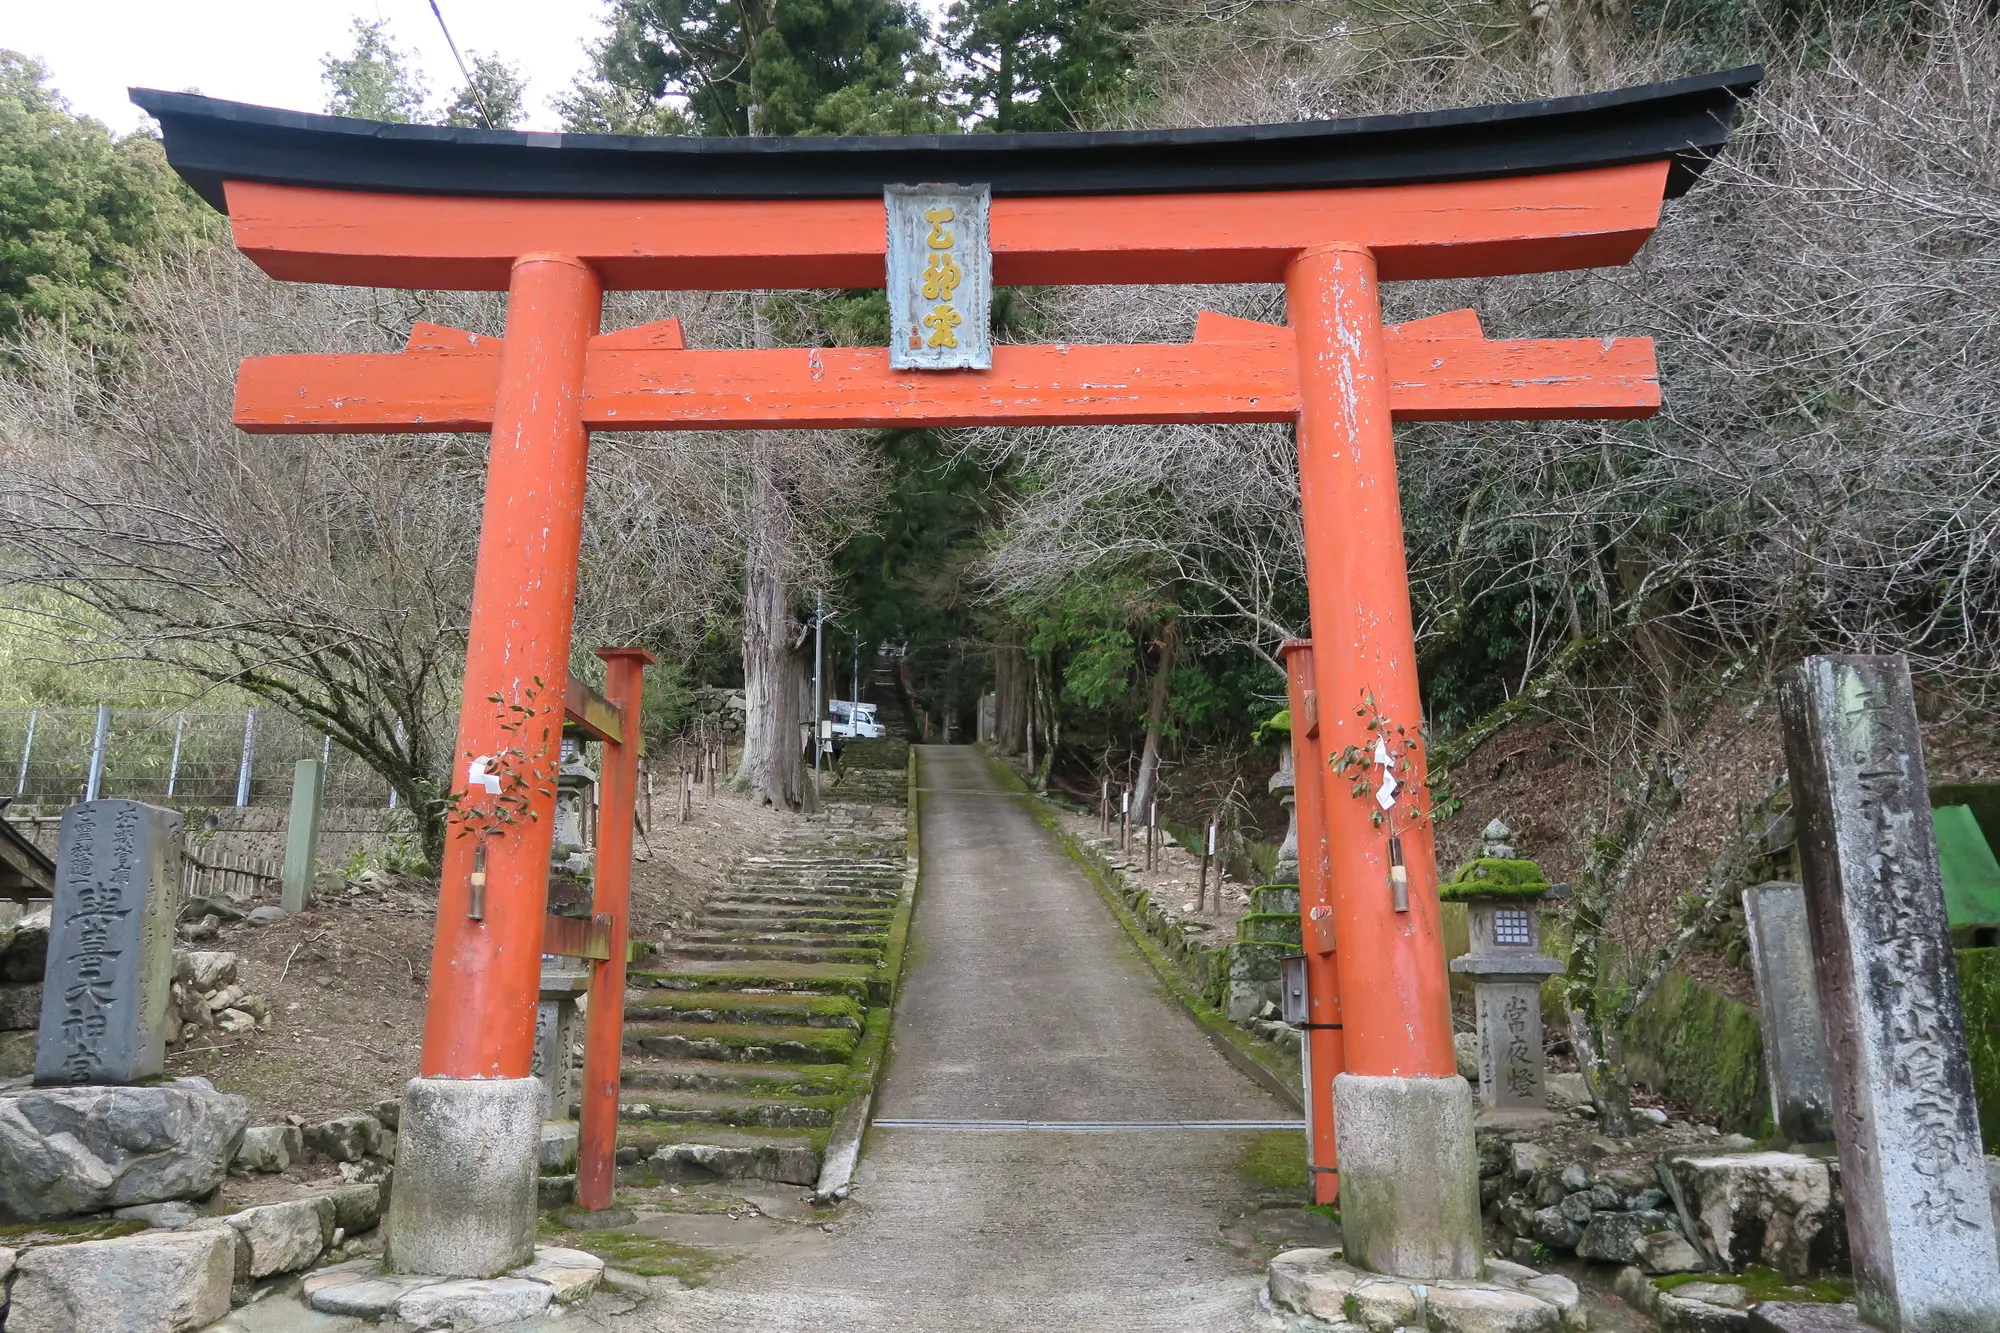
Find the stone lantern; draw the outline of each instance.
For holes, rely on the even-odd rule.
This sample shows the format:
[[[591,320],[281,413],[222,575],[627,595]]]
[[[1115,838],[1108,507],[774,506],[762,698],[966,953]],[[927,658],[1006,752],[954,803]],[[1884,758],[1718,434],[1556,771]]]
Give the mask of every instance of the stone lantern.
[[[1514,858],[1506,826],[1496,819],[1485,830],[1484,854],[1467,863],[1440,891],[1441,900],[1466,903],[1471,951],[1450,963],[1451,970],[1474,978],[1479,1064],[1479,1102],[1484,1108],[1503,1111],[1543,1111],[1545,1093],[1541,987],[1546,978],[1564,971],[1564,964],[1542,953],[1539,909],[1553,889],[1534,861]]]
[[[1272,877],[1273,883],[1294,884],[1299,883],[1299,834],[1295,795],[1296,781],[1289,709],[1279,713],[1257,729],[1255,739],[1266,742],[1277,742],[1279,749],[1279,768],[1268,781],[1267,789],[1286,811],[1289,826],[1277,854]]]

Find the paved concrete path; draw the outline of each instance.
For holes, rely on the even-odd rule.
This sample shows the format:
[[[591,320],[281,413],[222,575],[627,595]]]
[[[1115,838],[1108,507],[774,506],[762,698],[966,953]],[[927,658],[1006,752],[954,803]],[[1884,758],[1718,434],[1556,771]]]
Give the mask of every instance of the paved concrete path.
[[[912,1333],[1109,1333],[1114,1330],[1244,1331],[1272,1326],[1255,1302],[1260,1278],[1218,1235],[1255,1194],[1237,1169],[1252,1136],[1236,1131],[989,1132],[878,1128],[871,1134],[850,1205],[823,1247],[735,1264],[705,1288],[655,1298],[615,1323],[620,1330],[908,1330]],[[891,1070],[874,1112],[879,1119],[1080,1121],[1273,1120],[1292,1114],[1230,1066],[1164,994],[1087,880],[1018,796],[1007,795],[975,749],[926,745],[920,749],[922,875],[911,967],[898,1005]]]

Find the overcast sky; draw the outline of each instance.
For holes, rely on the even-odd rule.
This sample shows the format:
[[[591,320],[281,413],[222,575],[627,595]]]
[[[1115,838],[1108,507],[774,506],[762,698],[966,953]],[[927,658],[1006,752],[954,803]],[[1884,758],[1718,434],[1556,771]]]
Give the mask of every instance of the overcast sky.
[[[326,90],[319,77],[324,53],[351,49],[351,20],[387,18],[395,44],[413,53],[436,102],[462,82],[427,0],[0,0],[0,46],[40,58],[50,68],[53,84],[77,111],[97,117],[123,133],[145,119],[126,99],[127,86],[147,86],[307,111],[324,111]],[[567,88],[584,63],[584,44],[600,32],[608,0],[438,0],[461,52],[494,53],[515,64],[528,79],[526,128],[557,129],[547,99]]]

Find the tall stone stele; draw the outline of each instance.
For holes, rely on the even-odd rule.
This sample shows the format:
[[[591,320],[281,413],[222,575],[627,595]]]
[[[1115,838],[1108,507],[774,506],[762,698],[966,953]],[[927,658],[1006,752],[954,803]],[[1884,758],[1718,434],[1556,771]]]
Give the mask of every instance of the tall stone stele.
[[[1793,1143],[1823,1143],[1833,1140],[1830,1087],[1805,892],[1797,883],[1768,882],[1743,891],[1745,921],[1758,997],[1763,1057],[1774,1123],[1783,1137]]]
[[[1483,1108],[1506,1112],[1545,1111],[1545,1078],[1540,989],[1546,978],[1562,971],[1565,965],[1541,952],[1540,906],[1553,889],[1534,861],[1517,859],[1505,841],[1510,832],[1497,819],[1488,826],[1482,855],[1468,862],[1440,891],[1441,901],[1467,904],[1470,952],[1450,962],[1450,970],[1474,978],[1479,1060],[1478,1101]]]
[[[1810,657],[1791,674],[1781,695],[1784,739],[1830,1077],[1832,1107],[1859,1312],[1870,1324],[1899,1333],[1985,1333],[2000,1329],[2000,1269],[1956,974],[1948,930],[1912,686],[1906,660],[1899,655]]]
[[[38,1085],[131,1084],[159,1077],[164,1073],[166,1022],[172,976],[172,917],[181,874],[181,815],[132,800],[106,799],[73,805],[62,814],[34,1079]]]

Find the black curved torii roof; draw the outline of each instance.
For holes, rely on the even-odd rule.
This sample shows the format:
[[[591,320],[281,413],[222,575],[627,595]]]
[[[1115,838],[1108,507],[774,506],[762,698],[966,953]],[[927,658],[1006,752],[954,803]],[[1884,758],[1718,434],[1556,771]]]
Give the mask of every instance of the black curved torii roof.
[[[1762,83],[1762,67],[1750,67],[1581,96],[1400,115],[1213,128],[1023,134],[702,138],[530,133],[394,124],[288,111],[182,93],[133,88],[130,98],[161,123],[169,162],[208,203],[227,212],[222,182],[237,181],[401,194],[584,199],[821,199],[879,197],[885,184],[942,181],[989,184],[996,196],[1238,192],[1419,184],[1530,175],[1671,160],[1666,197],[1682,195],[1728,139],[1736,107]]]

